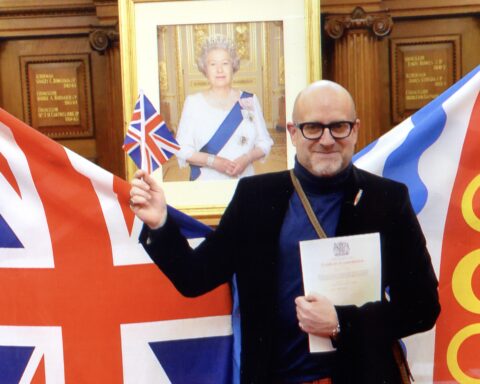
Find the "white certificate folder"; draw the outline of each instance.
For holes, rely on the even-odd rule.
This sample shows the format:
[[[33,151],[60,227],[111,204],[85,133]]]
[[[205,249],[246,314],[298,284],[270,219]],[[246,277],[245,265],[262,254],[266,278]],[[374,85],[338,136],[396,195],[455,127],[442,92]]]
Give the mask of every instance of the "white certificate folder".
[[[379,301],[381,297],[381,254],[379,233],[301,241],[300,245],[301,261],[305,294],[317,293],[327,297],[335,305],[362,305],[367,302]],[[310,352],[325,352],[335,350],[330,339],[309,334],[309,342]]]

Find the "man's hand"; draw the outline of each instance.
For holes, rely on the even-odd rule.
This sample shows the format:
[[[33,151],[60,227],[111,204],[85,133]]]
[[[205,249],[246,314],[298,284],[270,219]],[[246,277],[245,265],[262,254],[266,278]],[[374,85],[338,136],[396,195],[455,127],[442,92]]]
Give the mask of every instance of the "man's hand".
[[[167,207],[164,193],[157,181],[143,170],[138,170],[135,174],[133,180],[131,181],[130,200],[130,207],[139,219],[152,229],[158,228],[164,225],[167,217]]]
[[[295,299],[297,316],[299,322],[299,326],[303,331],[317,336],[328,337],[332,336],[333,332],[337,328],[338,322],[338,317],[334,305],[324,296],[317,294],[311,294],[307,296],[300,296]]]

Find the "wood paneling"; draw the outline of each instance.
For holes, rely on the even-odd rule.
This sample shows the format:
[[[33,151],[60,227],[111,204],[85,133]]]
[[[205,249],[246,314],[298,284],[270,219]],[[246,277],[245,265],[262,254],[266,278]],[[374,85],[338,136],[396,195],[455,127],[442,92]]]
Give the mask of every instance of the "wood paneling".
[[[441,56],[447,58],[447,66],[442,73],[435,73],[443,79],[431,90],[432,94],[439,93],[451,83],[466,74],[480,63],[480,50],[472,48],[480,46],[480,2],[476,0],[384,0],[361,2],[354,2],[347,0],[324,0],[321,7],[324,27],[330,19],[351,16],[355,6],[361,6],[367,12],[365,18],[383,12],[389,15],[393,21],[393,26],[389,35],[373,41],[373,32],[362,38],[359,29],[342,34],[341,38],[333,39],[325,30],[322,37],[323,57],[323,77],[342,83],[352,92],[356,100],[363,131],[359,141],[359,148],[388,131],[400,121],[428,102],[428,98],[411,103],[401,103],[401,99],[405,100],[405,87],[399,91],[400,87],[408,81],[406,72],[400,68],[398,60],[398,49],[406,43],[416,47],[420,56],[431,57],[425,61],[439,60]],[[357,40],[352,40],[352,35],[358,35]],[[426,74],[426,81],[433,77]]]
[[[460,35],[446,35],[442,36],[407,38],[394,38],[390,40],[390,49],[391,85],[390,93],[392,101],[392,115],[393,123],[399,123],[426,104],[438,96],[447,88],[451,86],[460,79],[461,56],[460,51]]]
[[[0,106],[17,117],[55,139],[65,146],[121,177],[125,177],[125,158],[121,147],[124,135],[122,115],[119,48],[116,40],[117,6],[116,1],[106,0],[101,1],[87,0],[52,0],[40,2],[28,0],[16,1],[3,0],[0,4]],[[52,111],[58,109],[57,118],[46,121],[39,113],[43,101],[35,96],[37,88],[32,80],[32,73],[45,71],[49,68],[59,82],[63,73],[78,72],[75,76],[78,83],[78,110],[80,118],[76,127],[66,122],[63,126],[59,118],[66,110],[57,89],[58,106],[51,104]],[[66,65],[75,66],[76,70],[66,68]],[[99,42],[106,43],[102,47]]]
[[[93,137],[94,133],[92,97],[90,56],[86,54],[81,55],[77,55],[29,56],[20,57],[21,65],[22,88],[24,111],[24,118],[31,126],[52,138],[66,138]]]
[[[394,69],[395,65],[392,61],[393,50],[398,43],[409,41],[421,43],[426,43],[425,52],[429,51],[429,43],[443,42],[450,45],[451,54],[446,71],[451,74],[453,80],[457,80],[465,75],[480,63],[480,50],[471,47],[480,47],[480,14],[478,15],[457,15],[452,17],[420,18],[402,18],[395,21],[395,25],[389,38],[380,51],[380,58],[389,64],[382,74],[388,87],[380,89],[381,96],[391,107],[384,107],[379,111],[382,115],[381,119],[387,129],[394,126],[400,119],[395,118],[395,110],[394,97],[396,77],[405,78],[405,74],[395,74]],[[436,93],[448,88],[450,80],[445,82],[440,88],[436,89]],[[426,104],[429,100],[426,100],[416,106],[420,107]],[[409,115],[416,110],[412,109],[405,116]]]
[[[25,121],[26,99],[22,91],[22,58],[61,55],[86,55],[90,63],[93,137],[61,139],[61,143],[118,175],[125,176],[125,158],[121,148],[123,138],[124,124],[122,116],[119,47],[116,41],[117,1],[110,0],[0,0],[0,106]],[[394,24],[390,35],[383,37],[375,36],[371,29],[353,29],[335,41],[324,33],[322,42],[323,56],[323,77],[339,81],[349,88],[356,99],[358,112],[363,124],[360,147],[389,130],[399,121],[394,114],[395,103],[393,97],[396,87],[393,81],[401,82],[393,68],[393,51],[400,41],[430,41],[448,36],[458,42],[458,56],[459,76],[463,76],[480,62],[480,50],[471,48],[480,46],[480,1],[474,0],[322,0],[321,9],[324,26],[327,17],[351,15],[356,7],[362,7],[367,16],[381,13],[385,13],[392,17]],[[95,30],[100,30],[99,36],[106,39],[107,46],[92,48],[91,33]]]
[[[361,8],[357,6],[351,15],[341,16],[342,15],[326,17],[325,28],[328,35],[335,40],[332,49],[332,54],[330,58],[331,75],[334,80],[342,85],[352,94],[357,106],[357,114],[361,122],[357,145],[357,149],[361,149],[377,137],[382,128],[376,112],[381,108],[381,101],[379,97],[379,93],[372,89],[372,84],[378,85],[379,81],[379,47],[381,39],[390,33],[392,26],[392,21],[387,13],[367,13]]]

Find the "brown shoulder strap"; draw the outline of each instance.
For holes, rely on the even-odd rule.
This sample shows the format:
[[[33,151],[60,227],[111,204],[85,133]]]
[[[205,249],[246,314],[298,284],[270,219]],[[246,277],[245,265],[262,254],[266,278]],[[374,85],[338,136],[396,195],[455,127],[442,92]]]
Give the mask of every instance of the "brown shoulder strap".
[[[299,196],[303,206],[319,238],[326,238],[327,236],[324,231],[317,218],[305,193],[300,183],[294,173],[293,168],[290,171],[290,176],[293,184],[296,191]]]

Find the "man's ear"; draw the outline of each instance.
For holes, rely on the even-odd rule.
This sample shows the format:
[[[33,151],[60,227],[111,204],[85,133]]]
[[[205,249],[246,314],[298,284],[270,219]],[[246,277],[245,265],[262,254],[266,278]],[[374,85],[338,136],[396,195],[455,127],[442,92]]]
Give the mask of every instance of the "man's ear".
[[[357,118],[355,121],[355,124],[352,131],[352,135],[354,136],[355,143],[355,145],[358,139],[358,132],[361,126],[360,119]]]
[[[293,123],[289,122],[287,124],[287,129],[290,135],[291,139],[292,142],[295,147],[296,140],[295,142],[295,139],[296,135],[298,132],[298,130]]]

